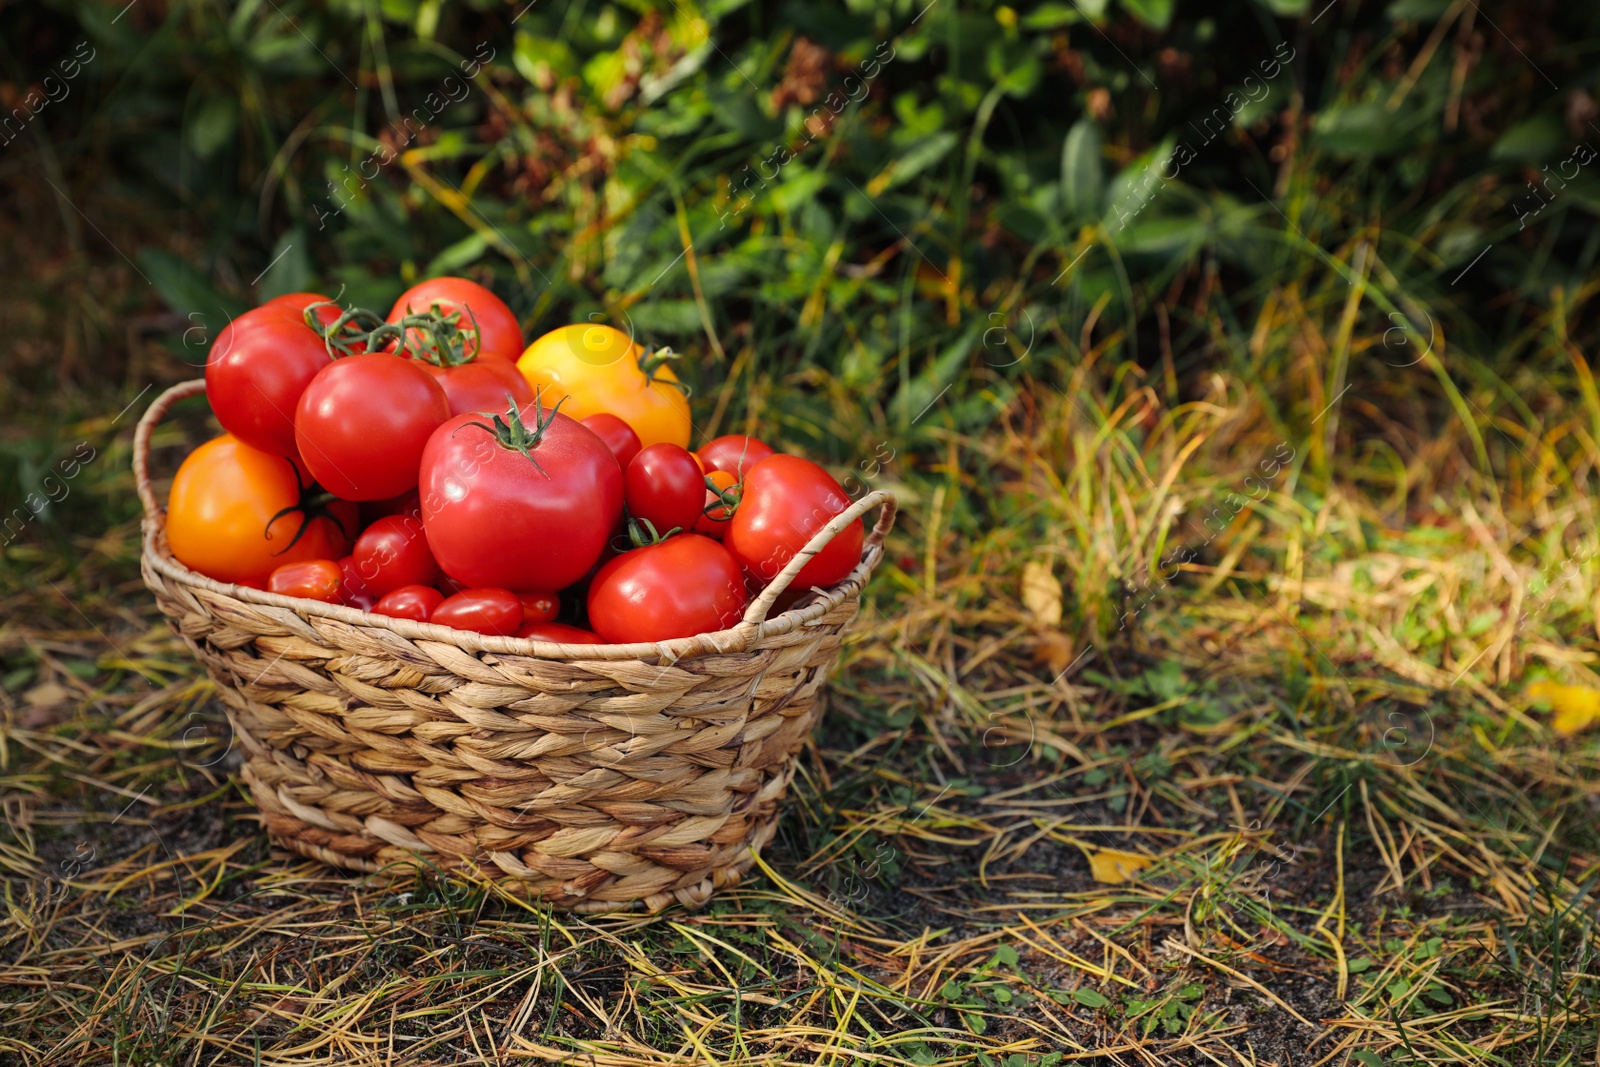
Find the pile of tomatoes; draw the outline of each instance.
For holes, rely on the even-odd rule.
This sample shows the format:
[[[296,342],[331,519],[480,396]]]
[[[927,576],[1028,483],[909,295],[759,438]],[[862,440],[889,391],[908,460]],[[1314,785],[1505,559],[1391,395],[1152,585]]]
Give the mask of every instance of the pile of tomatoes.
[[[631,643],[684,637],[734,626],[760,591],[851,499],[824,468],[744,435],[721,436],[690,452],[691,420],[686,390],[672,371],[670,349],[648,350],[609,325],[577,324],[550,331],[525,347],[517,317],[490,290],[463,278],[438,278],[406,291],[385,318],[308,292],[280,296],[234,320],[215,338],[206,367],[207,398],[226,433],[200,446],[182,463],[171,489],[166,529],[172,553],[186,566],[219,581],[483,633],[576,643]],[[777,606],[842,580],[859,561],[864,531],[857,519],[806,564]]]

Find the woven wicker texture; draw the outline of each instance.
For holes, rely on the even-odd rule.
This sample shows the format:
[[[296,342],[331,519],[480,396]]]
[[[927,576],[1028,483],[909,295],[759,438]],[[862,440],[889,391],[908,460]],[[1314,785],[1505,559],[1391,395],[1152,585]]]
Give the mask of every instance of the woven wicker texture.
[[[570,645],[480,635],[223,584],[193,572],[172,557],[147,465],[151,434],[173,402],[205,391],[199,380],[171,388],[153,403],[136,431],[134,467],[145,511],[142,571],[157,603],[216,684],[244,758],[243,774],[274,843],[339,867],[374,872],[395,865],[426,865],[448,873],[494,878],[512,892],[576,911],[657,911],[673,903],[699,907],[717,889],[737,883],[769,840],[800,749],[820,713],[820,693],[895,515],[894,499],[882,491],[868,495],[822,529],[730,630],[660,644]],[[804,563],[850,522],[879,506],[883,509],[855,570],[840,584],[771,619],[764,617]]]

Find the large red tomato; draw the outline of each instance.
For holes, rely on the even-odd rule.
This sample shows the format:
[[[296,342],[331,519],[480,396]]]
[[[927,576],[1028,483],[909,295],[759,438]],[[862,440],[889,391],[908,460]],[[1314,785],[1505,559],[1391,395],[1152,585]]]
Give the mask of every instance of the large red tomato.
[[[417,485],[419,460],[432,432],[451,416],[444,389],[417,363],[384,353],[370,353],[341,358],[323,368],[304,390],[295,418],[295,441],[306,465],[321,485],[340,498],[350,500],[379,500],[397,495]]]
[[[622,505],[622,475],[612,453],[595,434],[565,414],[535,405],[488,418],[474,414],[455,416],[434,432],[422,457],[420,486],[425,531],[431,551],[447,575],[469,586],[499,587],[521,592],[559,590],[581,579],[596,562],[619,518]]]
[[[327,296],[312,292],[292,292],[275,297],[265,302],[261,307],[280,307],[291,311],[303,321],[305,312],[313,305],[318,305],[312,313],[314,318],[325,328],[337,321],[344,312]],[[364,343],[350,341],[349,337],[345,337],[347,348],[346,354],[366,350]],[[352,326],[348,329],[359,330],[358,326]]]
[[[776,454],[755,465],[745,475],[741,499],[725,533],[724,544],[756,579],[769,583],[818,532],[853,503],[836,480],[817,464],[796,456]],[[865,533],[859,519],[840,533],[798,573],[790,588],[828,587],[842,580],[859,562]]]
[[[420,314],[432,312],[436,304],[446,316],[455,315],[454,321],[460,330],[471,333],[476,324],[483,354],[500,357],[513,362],[522,354],[524,343],[518,319],[508,306],[491,291],[478,283],[460,277],[441,277],[422,282],[408,290],[396,302],[386,321],[398,324],[407,313]],[[427,339],[420,331],[413,331],[408,341],[426,345]],[[466,348],[468,355],[477,353],[481,347],[469,340]]]
[[[302,393],[319,372],[331,364],[323,339],[289,306],[268,304],[239,316],[219,332],[209,352],[205,375],[208,399],[221,426],[245,445],[280,456],[296,453],[294,418]]]
[[[349,549],[349,534],[356,529],[357,506],[337,500],[320,508],[312,502],[311,486],[290,457],[258,451],[225,434],[201,445],[185,459],[173,481],[168,504],[167,535],[172,554],[183,564],[213,579],[265,588],[270,574],[284,563],[339,558]]]
[[[611,643],[662,641],[725,629],[736,624],[749,604],[744,576],[737,561],[722,545],[709,538],[691,533],[678,535],[656,544],[626,552],[601,567],[591,583],[587,600],[589,621],[595,632]]]

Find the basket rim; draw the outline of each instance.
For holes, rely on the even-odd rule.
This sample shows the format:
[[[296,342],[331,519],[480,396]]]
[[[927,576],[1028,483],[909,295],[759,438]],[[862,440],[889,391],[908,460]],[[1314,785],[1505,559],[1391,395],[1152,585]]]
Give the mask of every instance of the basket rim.
[[[756,622],[748,617],[723,630],[664,641],[621,644],[576,644],[487,635],[276,593],[212,579],[184,565],[172,554],[166,539],[166,510],[156,503],[145,462],[153,429],[173,401],[203,393],[203,382],[189,382],[170,388],[153,402],[140,423],[134,447],[134,468],[144,508],[141,559],[148,568],[179,584],[244,603],[290,611],[308,622],[312,616],[367,629],[387,630],[403,638],[446,644],[470,653],[480,652],[550,660],[645,660],[665,664],[706,655],[740,653],[819,620],[848,599],[858,597],[883,554],[883,540],[893,525],[898,505],[892,492],[878,489],[860,498],[818,532],[794,562],[815,554],[837,533],[870,511],[881,507],[880,517],[864,541],[861,559],[846,577],[829,589],[810,588],[821,596],[814,602]],[[785,577],[781,574],[768,584],[769,591]]]

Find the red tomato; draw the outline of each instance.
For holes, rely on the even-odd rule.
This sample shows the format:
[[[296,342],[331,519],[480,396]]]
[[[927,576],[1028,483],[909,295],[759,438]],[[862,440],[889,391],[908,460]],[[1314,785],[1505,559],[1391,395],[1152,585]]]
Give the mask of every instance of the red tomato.
[[[553,622],[559,614],[560,598],[556,593],[533,592],[518,594],[523,610],[523,619],[525,624]]]
[[[396,302],[386,321],[397,323],[408,313],[429,313],[436,304],[445,315],[455,314],[458,329],[471,334],[475,324],[481,341],[481,350],[485,356],[497,356],[514,363],[523,352],[524,344],[519,321],[510,308],[491,291],[480,284],[458,277],[441,277],[422,282],[408,290]],[[469,340],[466,346],[467,355],[478,353],[480,346]],[[410,340],[415,341],[420,331],[413,331]]]
[[[299,400],[311,381],[332,363],[323,341],[293,310],[282,305],[267,305],[244,314],[220,330],[209,352],[205,375],[208,401],[223,428],[246,445],[280,457],[297,452],[294,419]]]
[[[606,444],[575,420],[536,404],[518,411],[514,407],[490,421],[473,414],[456,416],[437,428],[420,461],[424,527],[430,548],[445,573],[465,584],[528,591],[558,590],[579,581],[596,562],[619,517],[622,505],[622,474]]]
[[[725,435],[708,442],[699,449],[697,454],[706,472],[719,470],[732,472],[737,476],[753,468],[756,463],[774,454],[774,449],[758,439],[744,435]]]
[[[521,638],[530,638],[535,640],[571,644],[603,644],[607,642],[593,632],[569,625],[552,622],[525,622],[517,631],[515,636]]]
[[[371,610],[377,599],[358,572],[353,556],[346,556],[337,561],[341,572],[341,581],[339,603],[365,611]]]
[[[337,497],[349,500],[378,500],[400,494],[418,484],[418,465],[431,433],[450,416],[448,400],[439,384],[417,363],[388,354],[370,353],[341,358],[325,366],[304,390],[295,417],[295,441],[306,464],[319,483]]]
[[[691,531],[701,516],[706,494],[705,479],[692,453],[674,444],[658,443],[641,450],[626,469],[624,481],[625,504],[631,517],[650,522],[658,535],[664,537],[674,530]]]
[[[389,592],[402,586],[431,585],[442,576],[428,546],[420,519],[408,516],[388,516],[379,519],[360,534],[352,551],[353,568],[372,596],[380,598]]]
[[[451,415],[458,415],[470,412],[494,413],[506,410],[508,394],[520,406],[533,403],[535,393],[512,362],[484,357],[454,366],[440,366],[424,362],[419,363],[442,387],[448,399]]]
[[[722,470],[713,470],[706,474],[701,484],[711,483],[703,491],[703,509],[692,529],[696,532],[720,541],[725,539],[730,520],[737,508],[724,502],[724,494],[737,499],[739,483],[735,474]]]
[[[284,563],[337,557],[349,549],[349,532],[356,530],[356,508],[338,500],[319,507],[312,501],[309,483],[292,458],[254,450],[227,434],[202,444],[182,462],[171,487],[165,528],[172,554],[185,565],[213,579],[264,588],[272,571]]]
[[[620,468],[625,472],[632,460],[640,451],[642,446],[639,436],[625,420],[608,413],[599,413],[580,420],[582,424],[598,435],[616,457]]]
[[[390,591],[377,601],[372,611],[379,614],[422,622],[428,621],[433,611],[444,599],[444,595],[436,589],[426,585],[407,585]]]
[[[444,599],[431,611],[428,622],[489,635],[510,636],[522,625],[522,607],[516,595],[502,588],[473,588]]]
[[[297,597],[329,603],[339,603],[340,597],[342,576],[339,564],[331,560],[313,560],[283,564],[274,570],[268,580],[268,591],[288,596]]]
[[[748,603],[744,576],[733,556],[720,543],[697,534],[679,534],[660,543],[624,553],[601,568],[590,585],[587,601],[589,620],[597,634],[613,643],[661,641],[729,628],[739,621]]]
[[[770,582],[813,536],[853,503],[837,481],[817,464],[796,456],[776,454],[759,463],[745,475],[741,500],[727,528],[725,544],[742,565],[761,582]],[[840,581],[859,563],[865,533],[859,519],[839,534],[800,571],[790,588],[829,587]]]

